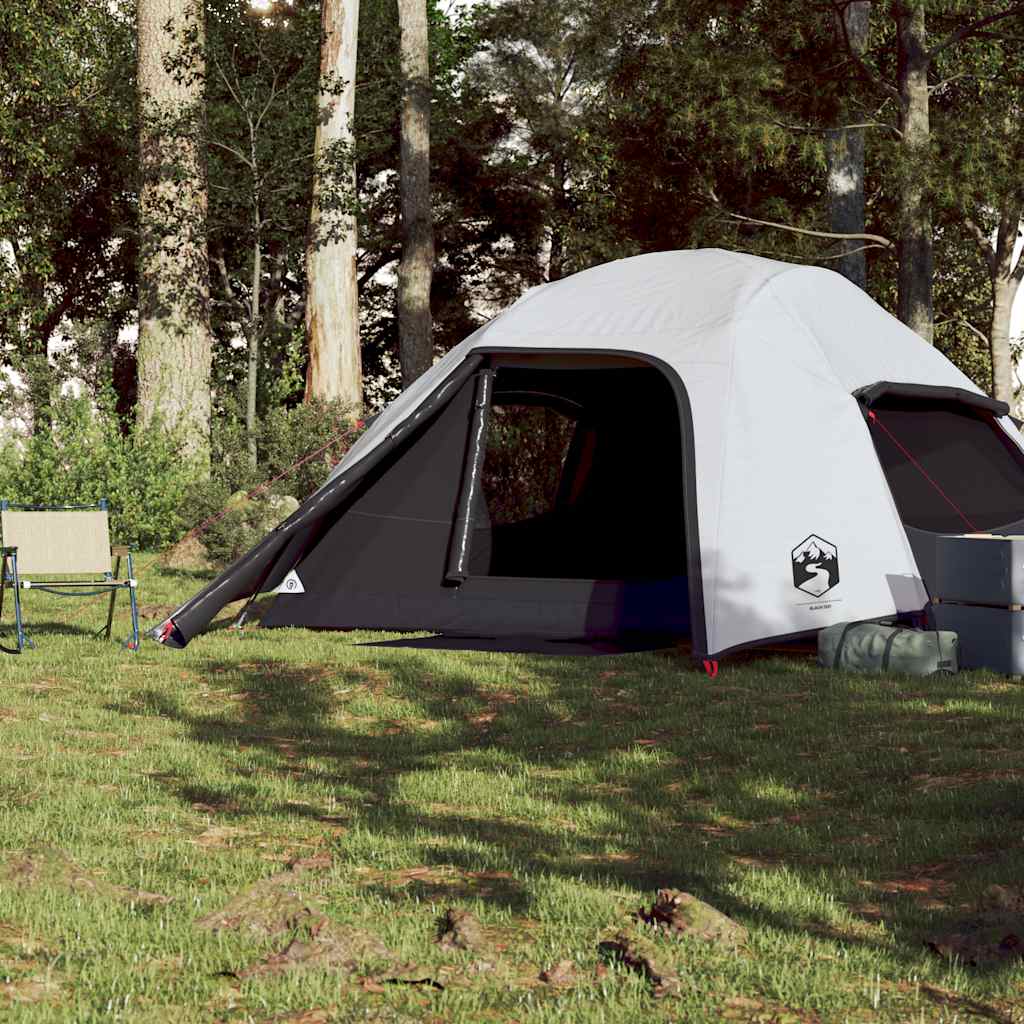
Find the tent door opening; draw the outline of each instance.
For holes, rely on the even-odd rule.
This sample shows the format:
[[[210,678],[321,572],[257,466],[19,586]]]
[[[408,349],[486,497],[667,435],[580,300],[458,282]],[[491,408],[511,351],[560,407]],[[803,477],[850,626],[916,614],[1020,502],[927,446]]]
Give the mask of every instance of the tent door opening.
[[[645,363],[621,357],[546,357],[535,355],[510,359],[494,356],[478,380],[476,414],[470,429],[459,506],[451,542],[448,583],[470,582],[467,593],[486,587],[521,592],[529,580],[537,590],[590,591],[590,609],[581,624],[586,635],[638,632],[688,634],[690,625],[680,426],[677,399],[663,372]]]

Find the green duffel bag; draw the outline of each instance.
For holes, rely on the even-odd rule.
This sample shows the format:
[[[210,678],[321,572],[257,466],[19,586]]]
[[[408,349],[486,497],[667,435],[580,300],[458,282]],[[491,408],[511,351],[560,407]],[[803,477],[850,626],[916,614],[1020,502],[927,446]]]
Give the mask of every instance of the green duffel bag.
[[[837,623],[821,630],[818,635],[818,664],[824,667],[867,673],[891,672],[918,675],[928,675],[938,672],[954,673],[958,671],[958,635],[951,631],[922,630],[868,622]]]

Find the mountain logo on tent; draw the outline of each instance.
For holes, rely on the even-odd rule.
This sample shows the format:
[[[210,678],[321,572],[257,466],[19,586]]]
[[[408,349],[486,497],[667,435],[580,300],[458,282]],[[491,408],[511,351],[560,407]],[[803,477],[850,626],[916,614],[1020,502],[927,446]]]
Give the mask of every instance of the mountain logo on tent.
[[[813,533],[792,550],[792,566],[794,587],[815,597],[820,597],[839,583],[839,575],[838,552],[836,546]]]

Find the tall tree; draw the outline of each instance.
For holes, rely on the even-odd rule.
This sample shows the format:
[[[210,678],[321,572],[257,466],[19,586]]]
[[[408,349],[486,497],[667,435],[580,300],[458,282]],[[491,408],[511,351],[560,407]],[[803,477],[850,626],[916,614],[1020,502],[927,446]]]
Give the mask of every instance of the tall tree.
[[[306,262],[307,290],[305,319],[308,347],[306,399],[343,400],[356,416],[362,408],[362,369],[359,339],[359,311],[356,269],[357,249],[357,228],[353,206],[355,193],[355,166],[352,158],[359,12],[359,0],[323,0],[321,22],[320,92],[315,141],[315,171]],[[342,183],[325,169],[347,159],[349,170]]]
[[[848,52],[866,78],[897,104],[897,126],[900,153],[897,169],[897,208],[898,236],[897,311],[899,318],[930,343],[934,333],[934,264],[933,193],[937,168],[934,160],[931,115],[931,96],[938,83],[928,82],[939,56],[957,52],[967,41],[991,37],[1006,20],[1024,15],[1024,3],[945,3],[941,11],[951,23],[935,43],[928,43],[929,0],[892,0],[889,9],[895,45],[895,80],[888,80],[847,41]],[[833,7],[843,8],[843,0],[832,0]]]
[[[969,220],[969,226],[975,234],[989,274],[992,292],[991,313],[988,336],[992,369],[992,394],[998,399],[1014,405],[1013,360],[1010,339],[1011,317],[1015,300],[1024,276],[1024,255],[1014,252],[1024,227],[1024,209],[1019,201],[1008,200],[1003,208],[995,211],[996,226],[993,233],[988,235],[975,220]]]
[[[826,151],[828,166],[828,189],[830,204],[830,231],[842,235],[862,235],[865,231],[865,124],[858,123],[857,107],[845,97],[838,105],[838,125],[827,132]],[[835,11],[836,30],[850,50],[862,60],[869,38],[871,0],[852,0]],[[854,238],[844,238],[838,242],[841,254],[835,264],[836,270],[862,289],[867,287],[866,254],[862,240]]]
[[[202,46],[192,46],[205,35],[205,14],[202,0],[138,0],[137,21],[141,180],[139,202],[139,259],[138,420],[143,426],[158,420],[165,428],[180,430],[186,454],[209,458],[211,335],[209,317],[209,272],[206,237],[207,189],[200,130],[204,115],[205,66],[202,61]],[[197,56],[184,67],[179,62],[180,53],[188,47]]]
[[[273,381],[260,381],[277,354],[266,349],[287,347],[292,334],[288,321],[299,310],[294,295],[301,292],[301,264],[305,246],[313,163],[309,129],[316,112],[321,14],[318,3],[308,1],[272,6],[257,12],[232,0],[208,0],[207,65],[209,69],[206,142],[210,180],[210,244],[213,279],[213,330],[223,341],[213,371],[218,382],[245,379],[244,413],[250,463],[257,464],[257,413],[276,390]],[[236,348],[230,344],[241,335],[245,340],[245,370],[239,373]],[[330,181],[327,165],[321,172]]]
[[[407,386],[430,367],[432,359],[432,327],[430,297],[435,254],[430,182],[430,122],[431,88],[429,58],[427,0],[398,0],[402,86],[400,163],[402,248],[398,286],[399,349],[403,385]]]
[[[59,336],[67,346],[69,321],[98,317],[120,327],[134,308],[135,248],[134,216],[135,160],[131,63],[134,26],[118,5],[98,0],[25,0],[0,6],[0,154],[0,360],[19,374],[25,385],[25,397],[8,389],[4,401],[40,431],[47,427],[51,397],[59,384],[57,370],[48,354]]]
[[[1024,157],[1024,39],[1012,35],[1008,38],[979,39],[955,68],[943,71],[950,80],[934,95],[939,147],[938,158],[947,174],[944,187],[937,191],[942,233],[964,233],[975,242],[988,278],[989,295],[986,337],[990,355],[992,394],[1012,405],[1014,398],[1013,358],[1010,335],[1011,312],[1024,275],[1024,258],[1015,258],[1024,223],[1024,184],[1019,171]]]
[[[493,101],[509,120],[509,134],[505,142],[505,159],[513,164],[533,195],[532,205],[544,216],[543,251],[536,254],[545,278],[550,282],[583,267],[588,261],[576,250],[574,218],[592,184],[595,153],[587,141],[594,128],[599,99],[607,89],[622,35],[633,25],[634,13],[606,0],[523,0],[482,9],[481,25],[487,45],[471,69],[475,79],[489,89]]]
[[[899,170],[899,254],[897,316],[929,343],[933,340],[934,314],[932,293],[934,272],[932,211],[928,196],[931,136],[928,74],[932,57],[927,48],[926,16],[924,0],[893,1],[892,14],[896,26],[898,123],[904,158]]]

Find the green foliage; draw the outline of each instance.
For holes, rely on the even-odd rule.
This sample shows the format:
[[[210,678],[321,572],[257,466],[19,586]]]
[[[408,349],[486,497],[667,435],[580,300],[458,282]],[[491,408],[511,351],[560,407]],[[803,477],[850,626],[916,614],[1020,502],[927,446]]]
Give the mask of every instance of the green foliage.
[[[133,427],[125,433],[113,408],[113,395],[104,392],[98,409],[86,398],[63,397],[54,403],[51,430],[37,432],[22,444],[13,440],[0,450],[0,496],[11,501],[35,504],[89,504],[105,497],[111,504],[111,537],[115,543],[132,543],[144,548],[157,548],[177,538],[188,513],[184,498],[195,477],[194,467],[183,461],[174,435],[158,429],[141,430]]]
[[[45,358],[46,345],[67,317],[103,316],[122,321],[130,312],[135,269],[135,234],[131,229],[136,209],[132,29],[131,6],[99,0],[21,0],[0,5],[0,184],[0,338],[5,360],[27,376],[35,406],[47,405],[52,375]]]
[[[279,407],[270,410],[259,422],[257,439],[259,458],[255,469],[250,465],[244,421],[237,416],[226,416],[216,423],[212,439],[212,470],[210,478],[191,485],[186,503],[189,521],[182,525],[189,529],[229,509],[200,533],[200,538],[214,562],[230,562],[253,546],[281,518],[275,498],[288,495],[301,502],[324,482],[332,468],[362,431],[352,426],[350,413],[342,403],[310,402],[290,409]],[[244,494],[265,483],[269,485],[251,500],[244,500]],[[323,448],[322,452],[294,469],[295,464]]]
[[[523,521],[552,512],[555,508],[564,465],[576,424],[575,420],[551,408],[525,405],[497,405],[492,410],[483,476],[483,487],[487,502],[489,518],[493,526]]]

